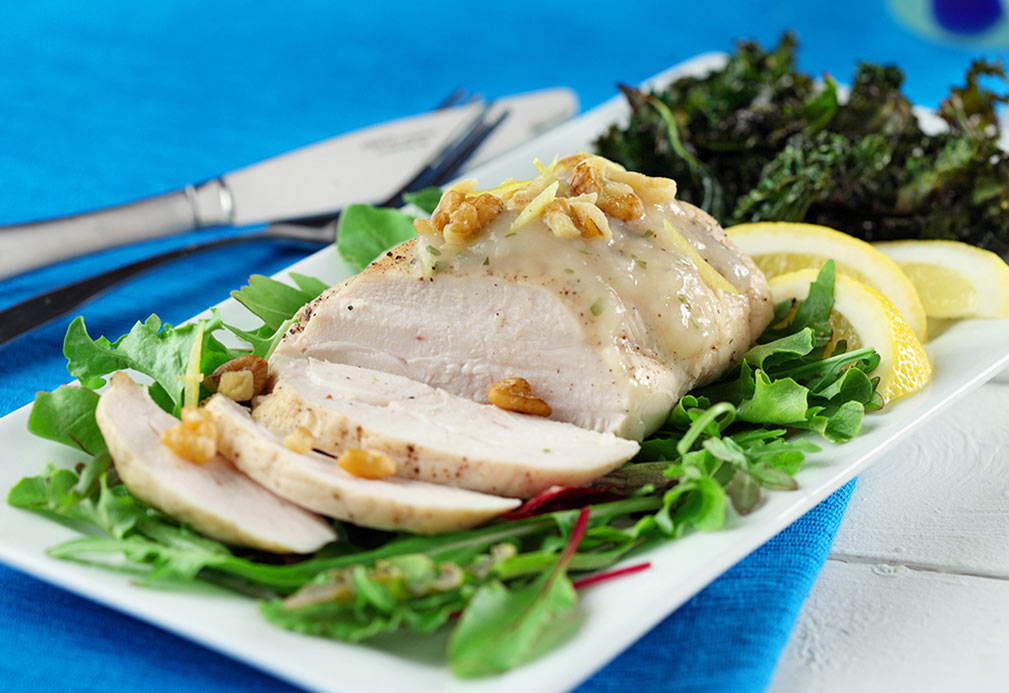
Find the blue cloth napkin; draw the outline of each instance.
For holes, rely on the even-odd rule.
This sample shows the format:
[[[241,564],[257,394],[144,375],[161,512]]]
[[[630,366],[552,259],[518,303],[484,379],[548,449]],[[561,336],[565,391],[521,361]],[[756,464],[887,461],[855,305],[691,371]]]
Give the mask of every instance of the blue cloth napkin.
[[[737,37],[753,37],[770,44],[787,27],[799,30],[802,67],[848,79],[857,58],[899,62],[909,73],[908,90],[912,98],[933,106],[949,84],[961,80],[969,49],[934,45],[900,29],[877,0],[791,5],[740,1],[693,4],[687,10],[665,2],[583,2],[572,12],[562,3],[510,2],[488,11],[463,2],[421,3],[205,3],[189,0],[143,3],[38,1],[6,8],[0,35],[0,224],[74,212],[168,190],[352,128],[427,109],[459,84],[492,96],[559,84],[574,86],[587,108],[612,96],[615,81],[636,82],[699,52],[729,49]],[[721,577],[582,686],[582,690],[759,691],[766,686],[803,601],[825,558],[853,487],[851,483]],[[142,623],[37,581],[13,569],[0,567],[0,673],[5,691],[144,691],[156,684],[158,691],[279,691],[289,685]],[[176,261],[116,288],[81,309],[92,335],[116,337],[152,312],[175,324],[227,296],[254,272],[272,274],[307,254],[303,245],[274,241],[257,241]],[[60,320],[0,348],[0,415],[69,380],[60,348],[67,320]],[[229,236],[240,232],[218,230],[109,250],[0,282],[0,308],[66,282],[201,238]]]

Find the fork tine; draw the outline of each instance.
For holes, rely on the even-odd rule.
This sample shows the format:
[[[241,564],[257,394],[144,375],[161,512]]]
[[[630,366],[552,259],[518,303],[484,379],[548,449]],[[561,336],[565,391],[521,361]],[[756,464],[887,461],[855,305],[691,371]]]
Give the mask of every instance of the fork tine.
[[[467,99],[467,95],[468,91],[462,87],[458,87],[442,100],[436,104],[433,110],[442,110],[454,106]]]

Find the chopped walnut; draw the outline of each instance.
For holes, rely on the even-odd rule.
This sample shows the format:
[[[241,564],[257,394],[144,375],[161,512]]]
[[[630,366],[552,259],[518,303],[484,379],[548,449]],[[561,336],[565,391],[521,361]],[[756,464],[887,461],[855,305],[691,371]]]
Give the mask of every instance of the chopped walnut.
[[[269,373],[268,361],[260,357],[252,354],[245,354],[223,364],[219,367],[208,377],[204,379],[202,384],[205,389],[211,392],[218,392],[237,402],[244,402],[263,392],[267,384]]]
[[[254,377],[250,370],[241,370],[239,371],[232,371],[223,373],[218,384],[218,392],[236,402],[243,402],[251,400],[255,394],[254,383]]]
[[[377,479],[389,476],[396,472],[396,465],[393,459],[384,452],[374,450],[350,449],[340,454],[336,464],[354,476],[371,479]]]
[[[596,194],[587,194],[572,198],[559,198],[550,203],[544,210],[544,222],[558,238],[611,238],[612,234],[606,215],[596,204]]]
[[[283,440],[283,445],[291,451],[301,454],[305,454],[313,449],[315,444],[315,439],[311,432],[305,426],[298,426],[287,434]]]
[[[505,206],[501,199],[489,193],[483,193],[470,198],[458,188],[453,188],[444,193],[433,215],[430,220],[418,219],[414,221],[414,228],[420,236],[441,236],[449,245],[463,245],[474,237],[504,210]]]
[[[202,464],[211,460],[216,454],[216,446],[217,432],[216,427],[211,417],[205,410],[187,406],[182,408],[181,421],[160,433],[161,441],[177,455],[193,463]]]
[[[606,171],[607,178],[615,182],[629,185],[640,199],[646,203],[653,204],[663,204],[675,199],[677,188],[676,183],[672,179],[661,177],[652,177],[637,172],[629,171],[618,165],[611,162]]]
[[[553,410],[544,400],[533,395],[529,382],[522,378],[508,378],[494,383],[489,389],[487,395],[489,402],[499,408],[504,410],[544,417],[549,417]]]
[[[587,159],[592,157],[592,155],[585,153],[578,153],[559,160],[555,168],[555,173],[559,174],[568,172],[574,169],[578,164]]]
[[[604,173],[608,161],[599,157],[589,157],[575,165],[568,183],[572,191],[579,194],[595,193],[597,197],[596,205],[606,213],[616,218],[627,221],[641,217],[644,213],[643,203],[629,184],[608,179]]]

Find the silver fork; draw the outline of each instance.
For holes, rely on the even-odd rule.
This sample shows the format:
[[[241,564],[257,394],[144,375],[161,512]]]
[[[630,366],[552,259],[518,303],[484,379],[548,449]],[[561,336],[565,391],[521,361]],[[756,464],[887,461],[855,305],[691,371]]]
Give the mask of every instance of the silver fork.
[[[0,312],[0,345],[70,311],[100,293],[129,278],[160,265],[204,250],[269,238],[289,239],[306,243],[315,248],[335,241],[339,212],[328,215],[273,224],[266,231],[206,242],[196,243],[150,257],[65,285],[25,300]],[[403,205],[403,194],[448,182],[476,149],[492,134],[508,115],[506,110],[488,120],[493,103],[485,103],[457,139],[435,154],[410,181],[379,206],[396,208]],[[466,100],[465,92],[457,90],[437,107],[444,108]]]

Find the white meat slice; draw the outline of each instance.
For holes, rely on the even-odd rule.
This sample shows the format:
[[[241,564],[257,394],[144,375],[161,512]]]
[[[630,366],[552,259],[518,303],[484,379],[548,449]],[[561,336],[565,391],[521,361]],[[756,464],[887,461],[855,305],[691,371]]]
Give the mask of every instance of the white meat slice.
[[[313,433],[316,448],[335,455],[350,447],[385,451],[398,463],[397,475],[494,494],[521,498],[530,497],[554,485],[583,485],[615,468],[636,454],[640,446],[635,442],[579,428],[569,424],[501,410],[389,373],[313,359],[275,357],[270,368],[275,381],[271,394],[257,399],[252,417],[281,436],[301,425]]]
[[[540,217],[512,232],[519,210],[504,211],[466,246],[449,246],[429,237],[402,243],[359,274],[328,290],[301,311],[298,324],[280,341],[276,354],[310,357],[380,370],[420,381],[482,403],[490,386],[501,379],[522,376],[553,409],[553,419],[638,440],[659,426],[679,397],[692,387],[718,376],[739,359],[768,323],[774,311],[766,281],[753,262],[730,243],[715,220],[697,208],[672,199],[660,204],[648,204],[640,217],[626,221],[608,216],[612,238],[559,238]],[[712,284],[677,240],[676,233],[728,283]]]
[[[285,447],[280,438],[254,421],[247,410],[224,396],[216,394],[204,405],[217,424],[219,450],[245,473],[280,496],[318,513],[363,526],[387,530],[403,530],[421,534],[428,534],[470,528],[517,507],[520,501],[452,487],[393,477],[369,479],[354,476],[339,467],[333,458],[314,452],[300,454]]]
[[[250,547],[278,553],[307,553],[315,551],[336,538],[330,525],[321,518],[275,495],[252,480],[219,455],[201,466],[180,457],[160,441],[160,433],[179,422],[151,399],[146,391],[121,372],[111,377],[111,386],[102,394],[96,409],[96,420],[105,440],[118,475],[132,494],[145,503],[213,538],[232,545]]]

